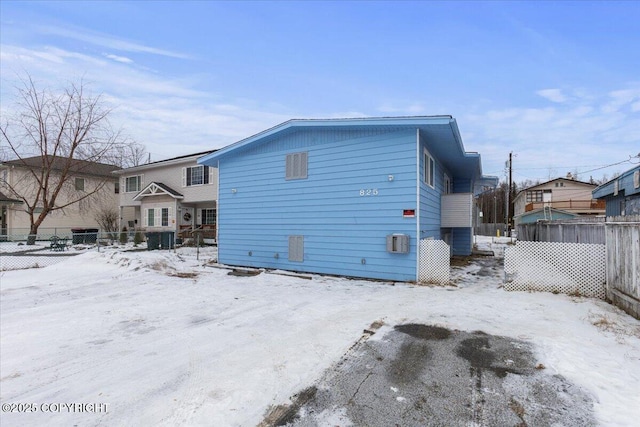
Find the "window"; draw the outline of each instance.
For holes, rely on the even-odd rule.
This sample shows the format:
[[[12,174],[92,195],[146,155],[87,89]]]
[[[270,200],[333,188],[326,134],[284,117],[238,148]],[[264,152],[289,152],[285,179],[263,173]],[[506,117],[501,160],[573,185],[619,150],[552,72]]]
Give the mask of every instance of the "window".
[[[143,218],[143,227],[169,227],[174,220],[171,207],[167,207],[165,208],[145,208]]]
[[[126,192],[138,192],[141,190],[142,176],[134,176],[130,177],[126,177],[125,184]]]
[[[428,186],[434,187],[435,183],[434,177],[435,175],[435,163],[433,158],[425,148],[424,153],[424,162],[423,166],[424,170],[424,181]]]
[[[120,192],[120,184],[119,182],[115,182],[114,185],[114,190],[115,194],[119,194]]]
[[[163,226],[164,227],[169,226],[169,209],[167,208],[162,208],[161,211],[161,226]]]
[[[451,181],[450,177],[445,173],[444,176],[444,186],[443,190],[444,194],[449,194],[453,192]]]
[[[526,192],[526,201],[527,203],[536,202],[542,202],[543,200],[543,191],[541,190],[530,190]]]
[[[216,223],[216,209],[202,209],[201,214],[201,218],[203,226],[204,225],[215,225]]]
[[[307,172],[308,166],[308,152],[301,152],[299,153],[292,153],[286,155],[285,178],[287,180],[306,179],[308,176]]]
[[[209,167],[200,165],[201,166],[189,167],[183,168],[183,187],[187,186],[191,186],[207,184],[211,182],[211,176],[210,178],[211,171]]]
[[[85,179],[83,178],[75,178],[75,189],[78,191],[84,191],[85,187]]]

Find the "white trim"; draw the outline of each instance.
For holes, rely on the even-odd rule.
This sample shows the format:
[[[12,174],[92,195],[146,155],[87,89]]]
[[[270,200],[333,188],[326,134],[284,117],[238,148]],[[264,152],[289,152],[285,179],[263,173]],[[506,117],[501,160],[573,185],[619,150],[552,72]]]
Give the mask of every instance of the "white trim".
[[[219,258],[220,251],[219,240],[219,231],[220,227],[219,227],[220,197],[220,162],[218,159],[217,163],[217,167],[218,173],[216,189],[216,218],[215,237],[217,245],[218,251],[218,260]],[[214,167],[210,166],[210,170]]]
[[[425,184],[429,186],[430,188],[435,189],[435,171],[436,167],[434,158],[427,149],[426,146],[423,151],[423,155],[424,165],[423,164],[424,175],[423,179]],[[429,183],[428,177],[433,177],[433,182]],[[429,161],[426,160],[428,155]],[[432,168],[433,165],[433,170]]]
[[[441,194],[449,194],[453,193],[453,188],[452,181],[449,175],[445,172],[443,174],[443,193]]]
[[[416,282],[420,281],[419,280],[420,270],[420,240],[421,242],[420,217],[421,210],[420,197],[421,192],[420,189],[420,163],[421,156],[420,151],[420,129],[416,128],[416,176],[416,243],[415,241],[416,249],[416,261],[415,272]]]

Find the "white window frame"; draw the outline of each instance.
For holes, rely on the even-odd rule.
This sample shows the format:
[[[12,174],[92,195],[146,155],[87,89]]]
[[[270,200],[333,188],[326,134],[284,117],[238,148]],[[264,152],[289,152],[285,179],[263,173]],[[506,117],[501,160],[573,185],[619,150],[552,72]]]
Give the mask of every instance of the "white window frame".
[[[144,208],[143,225],[145,227],[171,227],[174,220],[173,215],[173,211],[172,207],[160,207],[156,208]]]
[[[201,224],[204,225],[216,225],[217,221],[217,212],[216,208],[205,208],[201,209]],[[207,215],[207,211],[213,211],[213,222],[206,222]]]
[[[161,220],[161,226],[163,227],[167,227],[169,226],[170,216],[170,208],[166,207],[168,208],[160,208]],[[165,214],[166,212],[166,216],[165,218]]]
[[[449,194],[453,193],[453,190],[452,183],[451,179],[447,173],[443,173],[443,193],[445,194]]]
[[[143,175],[133,175],[135,176],[125,177],[124,180],[124,187],[125,193],[136,193],[140,191],[141,191],[143,182]],[[137,182],[136,189],[131,189],[130,191],[129,181],[133,179],[137,179]]]
[[[182,168],[182,187],[188,187],[197,186],[208,185],[213,183],[213,168],[205,165],[199,165],[195,166],[187,167]],[[193,170],[200,169],[202,178],[201,179],[202,182],[197,183],[193,183]]]
[[[430,155],[429,151],[425,148],[423,154],[423,171],[424,175],[423,179],[425,184],[432,188],[435,188],[435,162],[434,157]]]
[[[150,209],[146,209],[145,221],[147,227],[154,227],[155,225],[155,209],[153,208],[148,208]]]

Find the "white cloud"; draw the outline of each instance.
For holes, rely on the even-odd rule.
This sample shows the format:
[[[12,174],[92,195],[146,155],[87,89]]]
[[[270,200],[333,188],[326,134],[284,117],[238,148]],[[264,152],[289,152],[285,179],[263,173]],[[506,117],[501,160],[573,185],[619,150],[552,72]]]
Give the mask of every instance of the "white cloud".
[[[556,103],[563,103],[567,101],[567,97],[564,95],[560,89],[543,89],[545,90],[540,90],[535,93],[540,96],[549,100]]]
[[[156,48],[142,44],[125,40],[108,35],[81,28],[65,28],[54,26],[38,26],[34,29],[40,33],[46,35],[53,35],[63,37],[88,43],[113,50],[118,50],[128,52],[134,52],[145,53],[183,59],[190,59],[192,56],[182,53]]]
[[[562,175],[577,168],[579,172],[622,161],[637,153],[640,142],[640,108],[639,104],[635,89],[629,88],[583,98],[573,98],[571,103],[559,104],[549,108],[518,108],[496,109],[485,112],[465,115],[460,118],[462,136],[467,150],[479,151],[482,155],[484,173],[502,173],[509,150],[519,155],[513,163],[517,181],[527,178],[549,179],[549,174],[558,173]],[[629,169],[631,164],[622,164],[611,168],[588,173],[581,179],[589,179],[589,174],[598,179],[604,174]]]
[[[105,57],[109,59],[113,60],[117,62],[126,63],[131,63],[135,62],[131,59],[123,56],[121,56],[110,54],[104,54]]]
[[[159,73],[133,66],[130,62],[114,60],[105,54],[96,57],[55,48],[30,49],[0,44],[1,59],[0,73],[3,79],[2,92],[2,109],[4,114],[13,106],[10,100],[14,94],[13,89],[19,78],[24,78],[26,69],[38,85],[58,88],[72,81],[84,80],[92,92],[103,94],[103,101],[113,110],[109,117],[114,126],[123,128],[125,134],[145,145],[154,160],[216,148],[224,146],[290,119],[292,115],[284,113],[286,107],[272,103],[265,105],[246,99],[225,98],[213,93],[200,90],[201,80],[189,76],[181,79],[169,78]]]

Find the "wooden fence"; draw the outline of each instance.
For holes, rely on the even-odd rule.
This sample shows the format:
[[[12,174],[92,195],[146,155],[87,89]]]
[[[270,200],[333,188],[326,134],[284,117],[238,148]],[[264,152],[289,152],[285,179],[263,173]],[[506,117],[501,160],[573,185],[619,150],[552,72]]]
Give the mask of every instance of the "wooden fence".
[[[605,221],[602,217],[598,218],[588,217],[569,220],[542,221],[535,223],[517,225],[518,240],[524,241],[600,244],[606,244],[606,299],[633,316],[640,319],[640,214],[635,216],[607,217]]]
[[[517,227],[517,239],[523,241],[553,242],[574,243],[605,244],[605,223],[603,217],[584,217],[584,218],[565,220],[541,221],[535,223],[525,224],[519,224]]]
[[[606,266],[607,288],[606,292],[608,300],[634,317],[640,319],[640,215],[621,217],[608,217],[606,224],[606,238],[607,260]]]
[[[505,236],[506,224],[504,223],[478,223],[474,228],[474,235],[491,236],[497,236],[498,229],[501,236]]]

